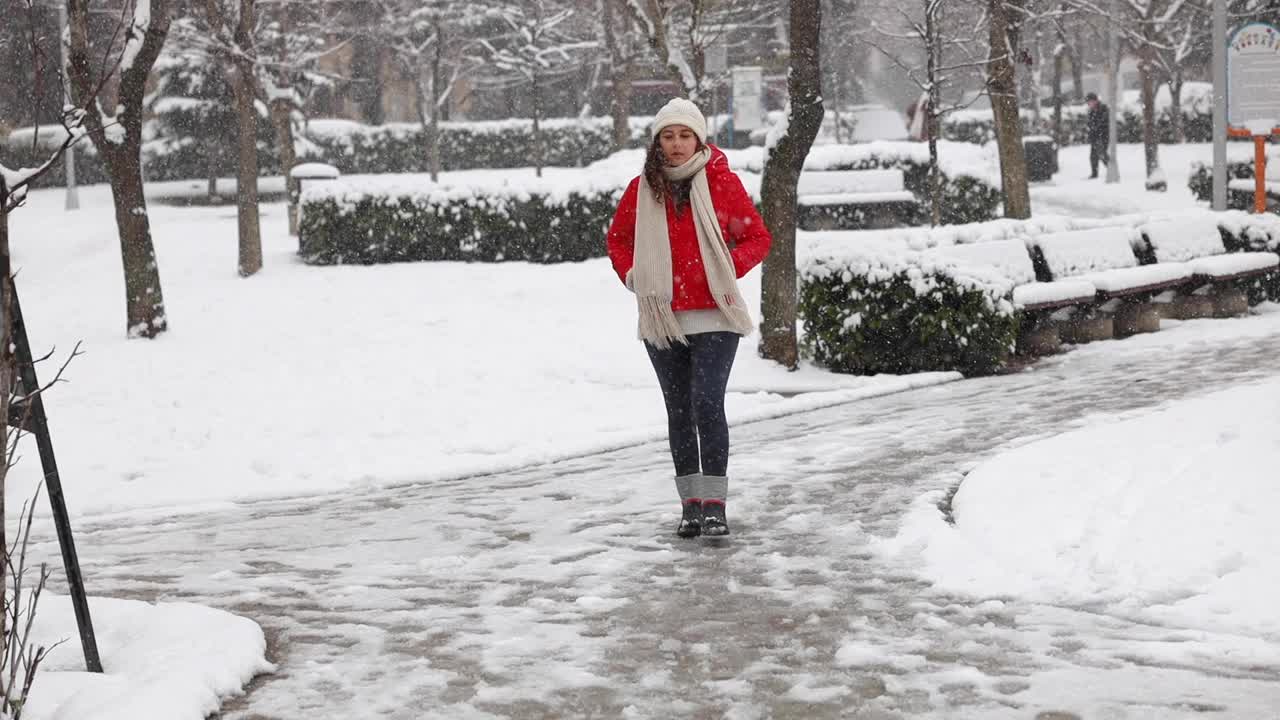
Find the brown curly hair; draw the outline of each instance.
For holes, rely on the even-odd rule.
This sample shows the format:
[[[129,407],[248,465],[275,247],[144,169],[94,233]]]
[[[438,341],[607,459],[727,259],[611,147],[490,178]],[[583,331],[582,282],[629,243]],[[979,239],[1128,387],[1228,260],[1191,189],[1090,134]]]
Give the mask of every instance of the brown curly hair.
[[[646,155],[643,172],[643,177],[651,189],[655,198],[660,203],[664,203],[669,194],[674,201],[678,210],[683,209],[689,203],[690,182],[686,181],[673,183],[667,179],[664,173],[664,169],[667,165],[666,158],[661,148],[660,137],[655,136]],[[695,152],[700,152],[707,146],[699,139]]]

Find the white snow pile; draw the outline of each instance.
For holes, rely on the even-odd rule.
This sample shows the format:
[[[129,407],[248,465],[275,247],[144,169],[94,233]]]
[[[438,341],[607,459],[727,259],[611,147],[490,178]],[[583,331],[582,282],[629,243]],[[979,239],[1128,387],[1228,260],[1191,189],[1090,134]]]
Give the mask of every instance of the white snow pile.
[[[897,536],[880,544],[886,553],[916,558],[923,573],[941,589],[985,597],[1018,596],[1055,604],[1106,604],[1154,621],[1280,638],[1280,618],[1274,607],[1280,592],[1280,526],[1274,518],[1280,495],[1274,472],[1280,465],[1280,379],[1272,379],[1166,405],[1162,409],[1101,422],[1094,419],[1079,429],[1011,449],[970,471],[952,500],[954,526],[946,523],[935,505],[939,497],[922,498]]]
[[[1015,286],[1021,281],[1035,280],[1019,273],[1016,280],[1008,271],[1010,263],[988,263],[959,254],[916,249],[888,244],[871,244],[864,247],[843,248],[833,252],[824,252],[816,247],[800,266],[801,282],[817,281],[839,275],[847,284],[856,276],[872,283],[887,282],[896,275],[906,273],[916,297],[926,297],[938,289],[940,277],[952,280],[962,288],[983,292],[990,307],[1005,315],[1012,314],[1014,309],[1009,299]],[[1019,248],[1024,255],[1026,248]]]
[[[876,141],[867,143],[839,145],[814,145],[805,159],[804,169],[813,171],[852,166],[903,162],[924,165],[929,162],[928,144],[900,141]],[[968,143],[945,141],[939,141],[939,166],[944,173],[950,176],[964,175],[978,178],[998,186],[999,178],[995,171],[994,159],[991,149]],[[753,147],[741,150],[727,151],[731,167],[758,173],[764,172],[765,148]]]
[[[620,163],[603,167],[601,172],[585,173],[577,169],[545,168],[541,179],[529,168],[505,170],[478,170],[450,172],[434,183],[428,174],[348,175],[336,180],[306,184],[302,192],[303,203],[330,200],[348,208],[367,198],[397,197],[424,204],[476,204],[497,198],[520,201],[539,196],[549,203],[565,203],[574,195],[589,195],[601,193],[619,193],[641,169],[640,165],[627,170]]]
[[[224,699],[242,694],[245,686],[254,676],[276,669],[264,658],[266,643],[262,630],[254,621],[215,609],[188,603],[148,603],[131,600],[92,598],[89,603],[104,674],[87,673],[71,603],[68,597],[44,594],[37,608],[32,640],[47,647],[62,641],[40,666],[22,717],[32,720],[138,720],[144,718],[171,720],[202,720],[219,709]]]

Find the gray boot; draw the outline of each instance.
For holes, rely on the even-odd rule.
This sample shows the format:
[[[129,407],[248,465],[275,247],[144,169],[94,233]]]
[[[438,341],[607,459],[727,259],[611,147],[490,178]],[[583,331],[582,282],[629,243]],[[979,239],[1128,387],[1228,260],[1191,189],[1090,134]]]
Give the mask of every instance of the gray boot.
[[[689,475],[675,477],[677,489],[681,499],[682,509],[682,516],[677,528],[676,534],[683,538],[690,538],[699,536],[702,531],[702,513],[701,498],[695,494],[695,489],[701,481],[702,475]]]
[[[702,514],[701,534],[705,536],[726,536],[730,534],[725,511],[725,504],[727,493],[727,477],[703,475],[699,483],[694,484],[700,498]]]

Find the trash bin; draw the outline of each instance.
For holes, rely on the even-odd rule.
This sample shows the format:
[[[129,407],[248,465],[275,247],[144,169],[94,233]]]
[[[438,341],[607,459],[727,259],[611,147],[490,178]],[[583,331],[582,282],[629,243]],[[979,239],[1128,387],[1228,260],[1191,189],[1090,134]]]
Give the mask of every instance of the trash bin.
[[[1029,182],[1045,182],[1051,180],[1053,175],[1058,171],[1057,147],[1052,138],[1047,136],[1029,136],[1024,139],[1024,151],[1028,178]]]

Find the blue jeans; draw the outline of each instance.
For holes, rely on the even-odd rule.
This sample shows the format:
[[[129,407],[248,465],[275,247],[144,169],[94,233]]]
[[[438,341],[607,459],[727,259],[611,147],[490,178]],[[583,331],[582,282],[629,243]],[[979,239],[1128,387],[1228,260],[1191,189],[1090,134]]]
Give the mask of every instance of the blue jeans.
[[[670,448],[677,476],[699,474],[726,477],[729,449],[728,427],[724,407],[725,392],[740,338],[733,332],[711,332],[688,335],[689,344],[673,343],[668,349],[660,350],[646,342],[645,346],[657,375],[668,414]]]

